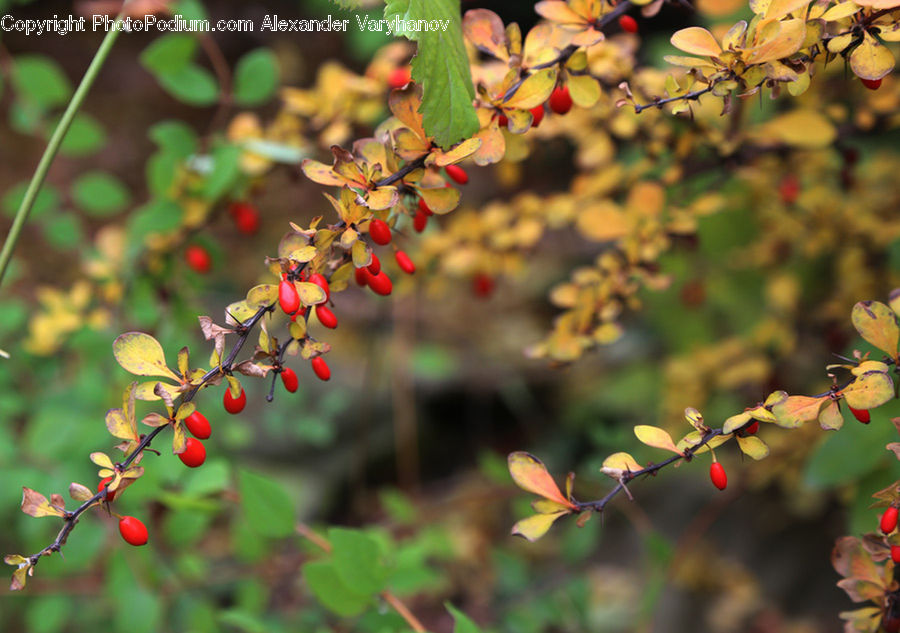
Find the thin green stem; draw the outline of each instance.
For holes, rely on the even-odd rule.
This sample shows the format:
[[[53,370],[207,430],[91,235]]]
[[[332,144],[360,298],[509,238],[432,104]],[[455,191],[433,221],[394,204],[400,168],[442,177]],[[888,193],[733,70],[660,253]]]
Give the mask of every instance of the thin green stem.
[[[120,31],[121,18],[117,17],[116,21],[105,37],[55,129],[33,175],[14,219],[13,224],[0,252],[0,283],[1,285],[17,241],[51,165],[72,122],[107,58]]]

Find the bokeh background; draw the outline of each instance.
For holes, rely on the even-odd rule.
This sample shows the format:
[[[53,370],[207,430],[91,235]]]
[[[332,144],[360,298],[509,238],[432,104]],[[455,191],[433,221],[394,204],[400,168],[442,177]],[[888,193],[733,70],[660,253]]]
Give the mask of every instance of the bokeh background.
[[[250,471],[279,483],[290,495],[298,524],[368,526],[409,566],[402,596],[432,632],[453,630],[443,602],[453,602],[487,630],[512,633],[596,631],[839,631],[838,612],[852,607],[828,561],[834,538],[875,528],[869,496],[900,476],[896,459],[882,447],[896,432],[889,420],[900,411],[893,403],[879,409],[868,427],[848,422],[838,434],[763,428],[774,455],[758,464],[724,451],[730,486],[721,494],[708,483],[704,458],[633,485],[635,503],[621,498],[581,529],[564,521],[536,545],[509,536],[510,525],[528,513],[529,498],[510,481],[504,459],[513,449],[534,452],[558,478],[575,471],[578,498],[600,498],[610,484],[597,470],[609,453],[627,449],[643,463],[660,456],[638,444],[630,429],[637,423],[684,429],[680,411],[694,405],[715,423],[779,388],[810,394],[828,387],[825,364],[864,345],[853,333],[848,315],[855,300],[884,299],[900,275],[896,217],[855,226],[855,204],[897,210],[897,133],[889,128],[856,135],[827,150],[774,158],[749,172],[725,165],[717,176],[690,186],[725,191],[728,207],[700,220],[696,236],[679,242],[659,261],[673,281],[666,290],[642,291],[621,340],[566,366],[528,358],[523,351],[546,336],[556,312],[548,291],[598,251],[572,231],[549,234],[484,293],[469,271],[450,276],[433,260],[385,301],[353,288],[335,298],[341,326],[330,336],[332,380],[323,384],[297,359],[301,390],[265,402],[269,381],[247,381],[249,404],[242,416],[226,416],[214,391],[197,398],[214,427],[206,466],[188,473],[172,455],[146,455],[147,474],[117,503],[121,512],[143,517],[151,530],[150,547],[132,549],[119,540],[114,519],[92,512],[74,531],[62,555],[43,560],[25,592],[0,594],[0,629],[31,632],[394,631],[404,627],[383,608],[358,619],[337,619],[312,598],[299,569],[317,550],[299,535],[271,538],[240,501],[239,472]],[[224,307],[261,280],[289,221],[303,223],[330,210],[319,189],[300,175],[296,165],[279,165],[244,192],[261,213],[261,231],[249,237],[236,230],[222,199],[204,211],[202,222],[167,242],[147,238],[162,223],[179,228],[189,210],[149,207],[161,144],[151,131],[162,120],[180,120],[199,137],[225,129],[237,110],[185,103],[163,87],[139,59],[157,35],[123,34],[93,89],[24,233],[0,296],[0,346],[13,356],[0,364],[0,545],[3,552],[34,552],[52,539],[55,526],[20,513],[21,486],[62,494],[70,481],[97,482],[88,453],[111,448],[102,418],[131,380],[112,358],[111,341],[124,330],[151,331],[171,354],[186,344],[199,359],[208,353],[195,317],[203,313],[222,321]],[[5,232],[52,125],[99,44],[101,33],[31,36],[0,35],[0,232]],[[361,75],[389,39],[351,29],[350,34],[215,34],[215,48],[230,68],[262,46],[278,60],[279,85],[311,88],[327,62]],[[541,194],[567,191],[575,160],[575,146],[564,137],[537,141],[515,166],[472,169],[463,204],[475,214],[484,205],[528,190]],[[662,68],[668,34],[681,26],[741,11],[736,3],[701,7],[701,16],[668,6],[656,20],[641,20],[644,61]],[[326,2],[206,2],[212,19],[354,15]],[[0,1],[0,12],[27,19],[92,11],[94,3]],[[787,170],[818,192],[814,211],[788,208],[775,185]],[[488,7],[526,28],[536,20],[530,2],[463,2],[463,8]],[[376,105],[332,134],[361,137],[388,113]],[[212,272],[198,275],[182,261],[186,243],[201,243],[213,256]],[[250,109],[264,122],[281,111],[274,97]],[[817,97],[854,107],[837,83]],[[296,150],[327,161],[325,147],[312,143]],[[433,222],[426,237],[449,227],[450,217]],[[751,117],[764,117],[774,106],[761,100]],[[197,63],[212,67],[200,48]]]

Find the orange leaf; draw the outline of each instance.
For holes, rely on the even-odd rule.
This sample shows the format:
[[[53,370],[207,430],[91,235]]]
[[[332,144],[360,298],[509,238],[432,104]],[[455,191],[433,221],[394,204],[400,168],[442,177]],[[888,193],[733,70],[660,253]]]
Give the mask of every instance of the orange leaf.
[[[508,464],[511,476],[517,485],[523,489],[572,509],[576,509],[575,505],[565,498],[542,462],[528,453],[522,451],[511,453],[508,458]]]

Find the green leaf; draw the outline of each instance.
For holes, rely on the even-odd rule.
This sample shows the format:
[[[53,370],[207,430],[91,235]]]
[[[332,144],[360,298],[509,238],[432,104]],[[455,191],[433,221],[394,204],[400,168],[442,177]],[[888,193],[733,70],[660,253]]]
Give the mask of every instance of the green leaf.
[[[146,177],[149,189],[152,194],[158,196],[163,196],[167,195],[174,181],[178,169],[183,159],[170,151],[162,151],[154,154],[147,160],[146,167]]]
[[[896,431],[892,424],[877,424],[865,425],[853,423],[845,425],[839,433],[829,434],[814,450],[806,465],[804,479],[806,484],[819,490],[856,481],[861,477],[874,470],[889,459],[895,461],[893,455],[884,448],[886,443],[892,441],[896,436]]]
[[[73,120],[60,148],[61,153],[70,156],[84,156],[92,154],[99,150],[106,142],[106,134],[102,125],[91,115],[84,113],[78,113]]]
[[[240,162],[241,151],[239,147],[231,145],[222,145],[213,150],[213,169],[206,182],[204,189],[204,195],[210,199],[215,199],[226,193],[240,173]]]
[[[382,590],[387,576],[387,571],[380,561],[380,551],[377,542],[369,536],[360,531],[341,528],[331,528],[328,533],[328,538],[332,546],[332,551],[334,567],[342,581],[347,585],[353,587],[359,594],[373,594]]]
[[[59,194],[53,186],[48,184],[44,184],[38,193],[31,211],[31,218],[38,218],[48,212],[59,208],[61,199]],[[3,197],[2,204],[3,211],[10,217],[13,217],[21,204],[28,186],[27,182],[21,182],[10,188]]]
[[[402,33],[408,38],[417,41],[417,54],[412,63],[412,78],[423,87],[423,102],[420,108],[426,133],[435,137],[437,144],[444,148],[448,148],[455,143],[474,134],[480,128],[472,101],[475,96],[468,59],[463,42],[459,0],[387,0],[384,14],[386,19],[441,21],[447,25],[446,30],[439,29],[432,31],[410,32]]]
[[[280,484],[270,478],[242,469],[238,476],[242,507],[250,527],[259,534],[271,537],[283,537],[292,533],[294,529],[295,516],[293,504],[288,494]]]
[[[306,563],[302,569],[303,578],[310,589],[322,605],[336,614],[345,617],[355,616],[363,612],[371,602],[371,597],[355,593],[353,585],[348,586],[343,583],[333,563],[322,561]]]
[[[180,226],[183,214],[182,207],[173,201],[166,199],[155,199],[142,206],[129,216],[129,239],[142,244],[145,235],[151,233],[164,233],[175,229]]]
[[[181,0],[175,4],[174,11],[176,14],[180,15],[186,20],[204,20],[208,19],[208,15],[202,3],[198,0]]]
[[[72,88],[68,79],[57,62],[47,56],[35,54],[17,56],[14,61],[13,83],[19,95],[39,107],[46,108],[61,105],[67,102],[72,93]]]
[[[248,106],[258,105],[268,100],[274,95],[278,85],[279,77],[279,70],[277,60],[273,52],[266,48],[260,48],[246,54],[238,62],[235,70],[234,83],[234,94],[235,100],[239,105]]]
[[[219,92],[218,83],[213,75],[206,69],[190,63],[172,72],[168,72],[156,75],[160,85],[173,97],[186,104],[197,106],[206,106],[214,104],[218,100]]]
[[[161,149],[181,158],[186,157],[196,152],[198,144],[197,135],[189,125],[181,121],[175,120],[166,120],[153,125],[148,131],[148,135]]]
[[[175,72],[187,66],[193,58],[196,51],[198,42],[192,35],[172,33],[160,37],[153,41],[140,55],[140,64],[155,76]]]
[[[44,220],[42,224],[43,231],[46,238],[51,245],[61,249],[70,249],[80,247],[84,241],[84,233],[79,218],[75,215],[71,213],[60,213],[49,217]]]
[[[448,611],[453,617],[455,622],[454,629],[454,633],[481,633],[481,629],[465,614],[456,608],[451,603],[447,602],[444,604]]]
[[[130,194],[127,188],[119,179],[108,173],[100,171],[90,171],[81,176],[72,184],[72,194],[74,202],[81,208],[90,214],[96,216],[105,216],[117,213],[125,208],[130,202]]]

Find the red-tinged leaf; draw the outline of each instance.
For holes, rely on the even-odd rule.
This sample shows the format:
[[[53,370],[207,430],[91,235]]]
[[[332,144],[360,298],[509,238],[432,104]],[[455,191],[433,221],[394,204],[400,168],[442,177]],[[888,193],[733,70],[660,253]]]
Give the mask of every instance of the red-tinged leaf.
[[[877,301],[864,301],[856,304],[852,311],[851,317],[853,325],[864,339],[896,360],[898,352],[898,342],[900,342],[900,327],[898,327],[897,316],[889,306]]]
[[[825,402],[831,399],[827,396],[822,397],[794,396],[789,396],[772,406],[772,412],[776,418],[776,424],[785,428],[796,428],[807,422],[817,419],[820,409]]]
[[[856,578],[846,578],[837,582],[837,586],[844,590],[854,602],[861,602],[876,599],[883,598],[884,594],[884,587],[878,584]]]
[[[545,534],[556,520],[570,513],[567,509],[551,514],[537,514],[517,522],[512,529],[510,534],[520,536],[531,542],[535,542]]]
[[[37,518],[49,516],[65,517],[65,511],[52,505],[45,496],[27,487],[23,487],[23,496],[21,508],[24,513]]]
[[[639,441],[649,446],[671,451],[681,456],[682,452],[676,446],[669,433],[660,428],[648,425],[638,425],[634,427],[634,432]]]
[[[10,587],[11,591],[18,591],[25,587],[27,576],[32,575],[32,567],[28,558],[18,555],[8,555],[4,557],[4,562],[9,565],[18,567],[13,573],[12,581]]]
[[[542,462],[535,457],[525,452],[514,452],[509,455],[508,460],[509,471],[516,484],[523,489],[558,503],[563,506],[574,509],[576,506],[566,499]]]
[[[860,540],[855,537],[845,536],[838,539],[832,552],[831,561],[834,568],[841,576],[856,578],[874,583],[882,582],[880,568],[865,551]]]
[[[135,375],[148,376],[162,376],[178,380],[178,376],[167,367],[162,347],[156,339],[148,334],[140,332],[129,332],[119,336],[113,343],[113,352],[116,359],[125,370]]]

